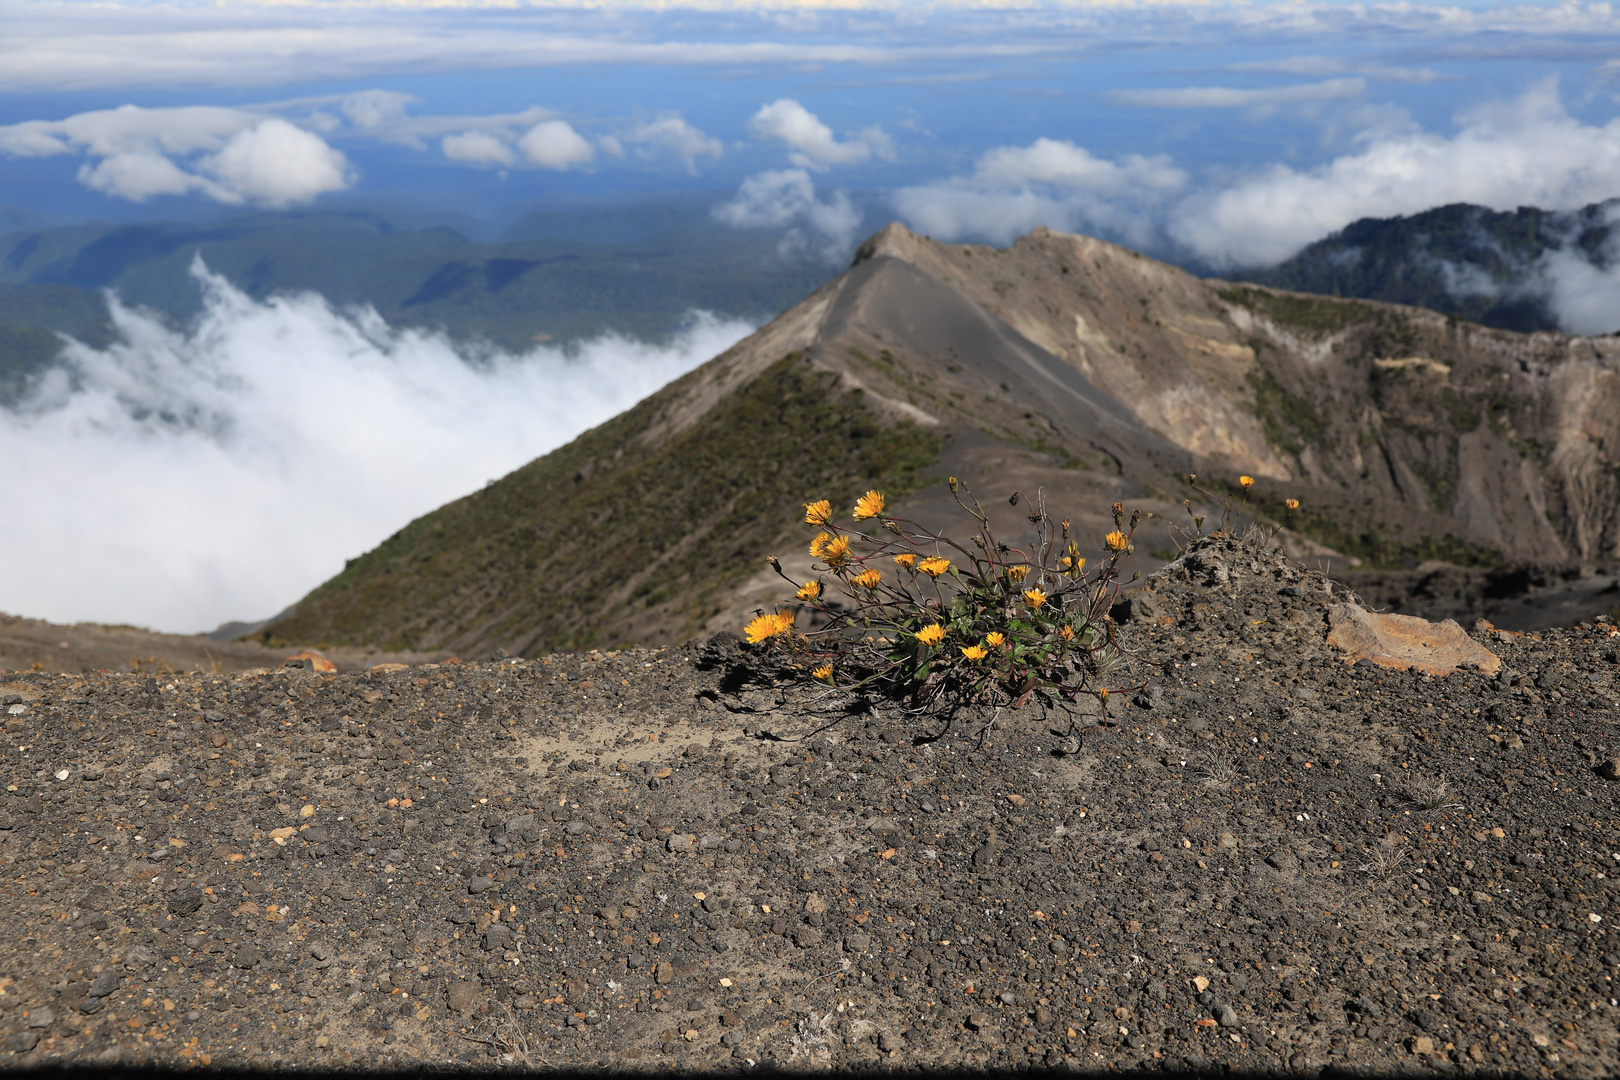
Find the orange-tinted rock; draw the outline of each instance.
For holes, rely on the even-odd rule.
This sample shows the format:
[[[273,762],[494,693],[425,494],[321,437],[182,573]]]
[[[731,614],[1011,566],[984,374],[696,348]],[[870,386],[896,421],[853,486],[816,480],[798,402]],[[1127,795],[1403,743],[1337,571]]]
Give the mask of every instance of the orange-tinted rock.
[[[337,669],[334,664],[317,651],[307,649],[286,657],[281,666],[289,666],[290,662],[297,660],[305,661],[305,666],[316,672],[323,673],[336,673]]]
[[[1499,658],[1469,637],[1457,623],[1451,620],[1435,623],[1416,617],[1394,614],[1371,613],[1354,604],[1338,604],[1329,608],[1330,631],[1327,643],[1346,651],[1348,664],[1365,658],[1378,665],[1400,670],[1414,668],[1435,676],[1445,676],[1466,664],[1487,674],[1495,674],[1501,667]]]

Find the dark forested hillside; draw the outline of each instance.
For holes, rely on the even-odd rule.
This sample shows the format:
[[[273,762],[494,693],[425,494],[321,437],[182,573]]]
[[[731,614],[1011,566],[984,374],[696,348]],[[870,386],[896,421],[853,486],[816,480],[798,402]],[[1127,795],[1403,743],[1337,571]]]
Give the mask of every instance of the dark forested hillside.
[[[1600,267],[1608,264],[1609,217],[1620,203],[1615,199],[1570,213],[1526,207],[1501,212],[1470,204],[1454,204],[1403,217],[1362,219],[1304,249],[1295,257],[1275,267],[1222,275],[1293,291],[1385,301],[1426,308],[1495,327],[1523,332],[1559,329],[1557,319],[1536,279],[1537,263],[1550,252],[1569,251]]]

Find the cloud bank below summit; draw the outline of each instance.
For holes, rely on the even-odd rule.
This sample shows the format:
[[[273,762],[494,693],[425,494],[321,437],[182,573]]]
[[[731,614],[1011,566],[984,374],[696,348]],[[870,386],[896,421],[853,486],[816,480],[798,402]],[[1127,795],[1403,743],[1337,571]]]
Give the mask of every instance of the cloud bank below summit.
[[[282,609],[413,518],[520,466],[617,413],[752,332],[753,324],[698,314],[670,342],[653,345],[609,334],[568,350],[541,348],[525,355],[469,354],[435,333],[393,331],[370,311],[338,311],[313,294],[254,301],[198,267],[206,307],[190,327],[175,331],[152,315],[114,305],[119,341],[104,351],[73,344],[59,369],[17,410],[0,409],[0,459],[34,490],[49,493],[0,533],[0,592],[8,609],[51,620],[132,623],[174,632],[197,632],[230,620],[263,617]]]

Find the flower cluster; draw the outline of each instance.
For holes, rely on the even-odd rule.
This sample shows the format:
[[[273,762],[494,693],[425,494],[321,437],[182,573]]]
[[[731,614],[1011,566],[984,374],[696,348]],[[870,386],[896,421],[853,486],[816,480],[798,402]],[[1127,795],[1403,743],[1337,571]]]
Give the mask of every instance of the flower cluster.
[[[1140,514],[1125,521],[1123,505],[1114,503],[1115,528],[1098,539],[1094,563],[1068,521],[1052,522],[1039,498],[1027,516],[1031,532],[1023,547],[998,542],[982,505],[953,477],[950,492],[978,524],[976,534],[963,544],[890,515],[883,492],[867,491],[852,507],[853,526],[840,526],[827,499],[805,504],[804,523],[817,531],[809,544],[813,578],[796,582],[773,557],[772,565],[793,588],[793,608],[758,615],[745,630],[750,644],[787,648],[810,667],[813,678],[843,689],[870,687],[902,692],[926,706],[983,703],[1021,705],[1033,696],[1048,704],[1109,692],[1098,680],[1120,652],[1108,615],[1121,585],[1120,563],[1134,551],[1133,536]],[[806,614],[807,630],[795,630],[795,614]]]
[[[1216,482],[1215,487],[1223,490],[1214,490],[1201,486],[1197,474],[1188,474],[1189,487],[1219,504],[1222,510],[1219,526],[1215,530],[1216,535],[1233,535],[1240,517],[1240,508],[1234,505],[1228,496],[1231,490],[1229,485]],[[1242,508],[1248,510],[1252,525],[1258,516],[1250,504],[1250,496],[1256,482],[1252,476],[1240,475],[1236,482],[1242,496]],[[1283,512],[1281,525],[1285,526],[1291,523],[1295,512],[1299,511],[1301,504],[1299,498],[1287,497],[1281,501]],[[1190,499],[1184,499],[1183,503],[1192,519],[1196,536],[1202,536],[1205,517],[1194,513],[1193,504]],[[1258,509],[1266,507],[1269,501],[1261,498]]]
[[[751,620],[745,628],[745,638],[749,644],[761,644],[773,638],[791,635],[794,627],[795,616],[792,611],[770,614],[762,614]]]

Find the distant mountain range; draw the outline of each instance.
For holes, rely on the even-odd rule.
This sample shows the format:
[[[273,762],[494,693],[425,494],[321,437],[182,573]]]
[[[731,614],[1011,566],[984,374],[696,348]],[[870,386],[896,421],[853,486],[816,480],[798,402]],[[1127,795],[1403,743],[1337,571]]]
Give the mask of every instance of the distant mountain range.
[[[982,496],[1001,538],[1026,542],[1026,508],[1008,505],[1013,490],[1044,499],[1099,555],[1113,500],[1146,512],[1133,565],[1145,571],[1170,558],[1195,513],[1213,528],[1223,499],[1279,525],[1293,554],[1325,566],[1407,567],[1434,560],[1488,567],[1519,560],[1579,564],[1620,557],[1620,386],[1611,377],[1620,342],[1510,333],[1395,304],[1284,292],[1252,284],[1207,280],[1100,240],[1038,230],[1006,248],[933,242],[894,224],[864,243],[853,266],[739,344],[606,424],[482,489],[418,519],[318,588],[262,633],[264,640],[456,651],[465,656],[674,641],[740,625],[747,613],[780,601],[784,586],[763,565],[770,553],[799,575],[809,572],[801,503],[825,496],[844,508],[869,484],[887,489],[896,515],[948,528],[967,524],[942,482],[956,475]],[[1258,479],[1247,496],[1235,484],[1240,474]]]
[[[1522,332],[1557,330],[1590,334],[1620,331],[1620,235],[1612,227],[1620,218],[1620,200],[1612,200],[1567,213],[1526,207],[1504,212],[1467,204],[1453,204],[1405,217],[1362,219],[1317,242],[1277,267],[1246,270],[1227,276],[1295,291],[1384,301],[1426,308],[1490,326]]]
[[[202,296],[188,269],[196,256],[252,297],[313,290],[335,305],[370,304],[393,326],[441,327],[459,339],[480,339],[517,352],[541,342],[569,342],[613,331],[651,340],[670,334],[693,309],[763,319],[791,305],[830,276],[826,264],[779,251],[777,234],[719,228],[707,215],[717,196],[698,194],[534,212],[512,224],[499,242],[477,242],[448,227],[424,227],[394,215],[364,211],[251,214],[203,224],[78,225],[0,234],[0,402],[16,392],[26,375],[49,363],[59,349],[58,332],[103,346],[111,333],[102,290],[183,321],[198,311]]]
[[[780,250],[780,237],[770,230],[740,231],[716,226],[708,212],[724,193],[688,193],[601,204],[560,206],[527,214],[494,241],[468,239],[477,223],[390,208],[248,214],[215,221],[45,227],[0,207],[0,404],[12,399],[60,350],[60,333],[103,347],[111,336],[103,290],[181,321],[197,313],[202,296],[189,271],[195,255],[252,297],[312,290],[336,305],[369,304],[393,326],[440,327],[458,339],[479,339],[514,352],[541,342],[572,342],[611,330],[653,340],[668,335],[692,309],[759,318],[785,309],[829,277],[826,264]],[[1310,246],[1280,266],[1229,273],[1226,277],[1294,291],[1407,304],[1503,329],[1609,333],[1620,328],[1620,268],[1620,199],[1568,213],[1525,208],[1503,213],[1460,203],[1405,217],[1361,220]]]

